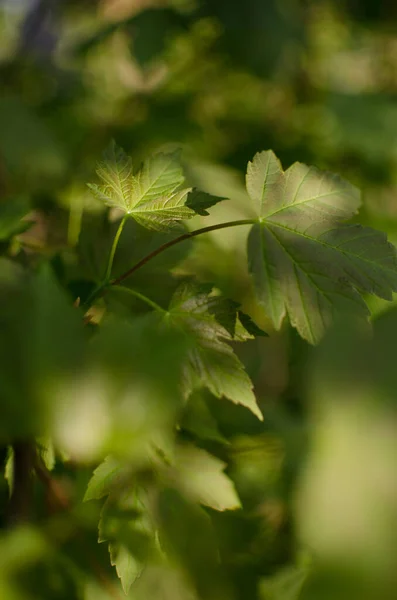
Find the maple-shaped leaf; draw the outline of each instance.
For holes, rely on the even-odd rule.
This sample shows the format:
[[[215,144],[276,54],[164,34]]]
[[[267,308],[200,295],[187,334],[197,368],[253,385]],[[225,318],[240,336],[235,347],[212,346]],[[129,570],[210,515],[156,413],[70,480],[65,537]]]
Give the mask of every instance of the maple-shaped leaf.
[[[102,181],[102,185],[88,184],[95,196],[110,207],[116,207],[145,227],[152,230],[165,231],[182,220],[195,216],[195,211],[185,204],[190,188],[181,189],[184,179],[182,168],[179,159],[179,151],[168,153],[158,153],[146,160],[138,171],[134,173],[131,159],[113,141],[104,154],[103,161],[98,165],[97,174]]]
[[[285,173],[273,152],[267,151],[257,154],[248,165],[246,181],[247,190],[257,209],[258,222],[253,225],[248,238],[248,260],[257,295],[277,330],[288,313],[291,323],[310,344],[318,341],[338,310],[348,310],[363,316],[368,316],[368,309],[362,297],[365,292],[390,300],[393,291],[397,291],[397,265],[396,250],[387,240],[385,234],[360,225],[342,223],[356,213],[360,203],[359,191],[338,176],[296,162]]]
[[[218,321],[215,315],[211,313],[211,308],[219,301],[217,297],[211,296],[190,284],[182,284],[176,291],[171,301],[167,317],[167,321],[187,336],[191,345],[188,352],[188,358],[184,371],[184,393],[186,398],[196,389],[205,387],[218,398],[225,397],[235,403],[240,404],[248,408],[259,418],[263,418],[254,395],[251,381],[238,357],[227,342],[233,339],[233,335]]]

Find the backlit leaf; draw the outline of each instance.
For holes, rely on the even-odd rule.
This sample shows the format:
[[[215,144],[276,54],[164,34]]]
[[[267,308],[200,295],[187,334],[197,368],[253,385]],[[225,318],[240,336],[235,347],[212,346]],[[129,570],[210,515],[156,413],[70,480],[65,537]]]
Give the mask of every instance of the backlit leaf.
[[[360,204],[359,192],[356,188],[339,177],[296,162],[284,173],[278,160],[270,150],[257,154],[248,166],[247,177],[247,191],[257,207],[259,221],[252,227],[248,241],[248,260],[258,297],[277,330],[286,315],[304,338],[313,343],[318,342],[337,310],[348,310],[362,316],[368,315],[368,310],[362,296],[366,292],[390,300],[397,287],[397,261],[395,248],[388,242],[384,234],[356,224],[347,225],[342,222],[354,215]]]
[[[181,189],[184,179],[182,168],[179,159],[179,151],[166,154],[158,153],[146,160],[138,171],[134,173],[131,159],[113,142],[104,154],[103,161],[98,165],[97,174],[102,181],[102,185],[89,184],[90,188],[96,197],[109,206],[118,208],[133,218],[146,228],[161,231],[167,230],[182,220],[190,218],[196,214],[194,210],[185,204],[190,188]]]

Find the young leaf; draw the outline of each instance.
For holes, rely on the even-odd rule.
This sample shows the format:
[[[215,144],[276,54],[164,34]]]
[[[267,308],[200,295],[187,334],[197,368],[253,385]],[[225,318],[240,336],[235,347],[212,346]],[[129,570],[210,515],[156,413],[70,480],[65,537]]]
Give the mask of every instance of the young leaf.
[[[184,372],[184,391],[186,398],[196,389],[207,387],[213,395],[219,398],[223,396],[235,403],[240,404],[250,409],[259,419],[263,418],[252,389],[252,384],[242,364],[232,349],[224,340],[233,340],[232,334],[220,324],[210,310],[218,300],[216,296],[209,296],[190,285],[186,284],[177,289],[171,302],[168,314],[168,319],[178,330],[182,330],[191,343]]]
[[[205,192],[200,191],[196,189],[191,190],[187,197],[186,206],[192,209],[196,213],[203,216],[210,215],[207,209],[222,201],[226,199],[226,198],[214,196]]]
[[[159,153],[146,160],[140,170],[134,175],[131,159],[113,142],[105,153],[103,162],[98,165],[97,173],[102,181],[102,185],[89,184],[90,190],[103,202],[109,206],[118,208],[133,218],[146,228],[161,231],[167,230],[181,220],[193,217],[195,212],[185,204],[190,188],[180,189],[184,179],[183,173],[179,160],[179,152],[174,152],[167,154]]]
[[[360,202],[358,189],[336,176],[296,162],[284,173],[278,160],[270,150],[256,155],[247,170],[247,189],[258,210],[258,222],[252,227],[248,241],[248,260],[258,297],[278,330],[287,313],[292,325],[311,343],[318,342],[337,310],[352,310],[362,316],[368,315],[368,309],[362,297],[363,293],[371,293],[385,299],[391,299],[393,291],[397,291],[397,261],[395,248],[388,242],[384,234],[358,225],[348,225],[341,223],[356,212]]]

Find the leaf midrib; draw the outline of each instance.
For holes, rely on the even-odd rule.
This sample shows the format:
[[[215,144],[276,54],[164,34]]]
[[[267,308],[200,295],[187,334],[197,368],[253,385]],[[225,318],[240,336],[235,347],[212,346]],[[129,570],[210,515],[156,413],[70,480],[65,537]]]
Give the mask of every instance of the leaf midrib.
[[[261,219],[266,219],[282,212],[289,209],[306,204],[310,202],[318,200],[328,196],[341,195],[341,190],[335,190],[333,191],[310,197],[299,202],[292,201],[292,203],[285,205],[273,212],[266,215]],[[355,211],[352,211],[353,215]],[[337,223],[337,218],[336,221]]]

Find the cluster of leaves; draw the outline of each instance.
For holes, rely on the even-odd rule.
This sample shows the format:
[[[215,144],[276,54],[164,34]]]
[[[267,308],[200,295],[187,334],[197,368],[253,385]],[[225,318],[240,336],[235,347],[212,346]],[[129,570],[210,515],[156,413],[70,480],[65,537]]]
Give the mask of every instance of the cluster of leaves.
[[[229,227],[248,227],[247,257],[258,304],[262,305],[275,330],[280,329],[285,319],[311,344],[318,342],[336,315],[350,314],[364,321],[368,316],[365,295],[370,294],[389,300],[397,289],[397,252],[381,232],[345,222],[357,212],[360,194],[353,186],[334,175],[297,163],[284,171],[272,151],[259,152],[248,165],[246,181],[251,217],[184,232],[184,220],[204,214],[222,199],[184,186],[184,177],[177,153],[155,154],[134,172],[130,159],[113,142],[98,168],[101,185],[91,184],[90,188],[119,220],[103,278],[97,280],[87,297],[71,298],[69,281],[46,261],[28,266],[6,257],[1,264],[2,281],[1,438],[11,448],[6,471],[11,490],[11,519],[25,519],[32,508],[28,481],[33,468],[52,502],[70,510],[69,501],[64,502],[50,471],[55,465],[35,450],[32,440],[45,440],[46,456],[56,454],[58,463],[63,466],[99,463],[82,494],[85,501],[104,501],[99,518],[99,542],[108,542],[111,561],[127,596],[147,598],[153,585],[160,585],[164,597],[216,599],[240,593],[231,573],[234,567],[227,542],[223,538],[221,513],[247,519],[234,481],[225,470],[232,466],[229,441],[216,412],[230,400],[228,411],[249,409],[259,421],[264,418],[236,344],[266,335],[236,302],[223,296],[216,286],[174,276],[174,291],[165,308],[138,286],[120,285],[166,249],[200,235]],[[113,263],[124,227],[130,219],[154,233],[171,231],[171,237],[121,275],[114,276]],[[298,597],[307,570],[295,568],[272,579],[262,579],[263,598]],[[17,202],[12,209],[4,210],[0,230],[5,241],[17,236],[23,249],[26,208]],[[123,311],[115,309],[114,295],[126,301]],[[66,542],[74,538],[74,531],[65,532]],[[77,513],[75,527],[81,526]]]

